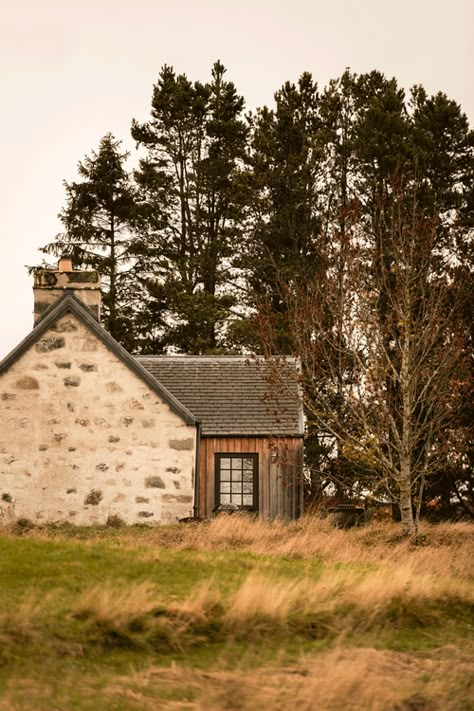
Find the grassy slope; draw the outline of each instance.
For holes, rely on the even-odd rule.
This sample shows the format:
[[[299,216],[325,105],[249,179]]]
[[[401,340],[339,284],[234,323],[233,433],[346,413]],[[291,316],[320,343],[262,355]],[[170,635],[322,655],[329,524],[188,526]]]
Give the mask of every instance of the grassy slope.
[[[422,547],[399,539],[396,527],[378,525],[347,532],[331,529],[326,522],[310,520],[285,526],[230,517],[209,524],[150,529],[75,529],[71,527],[3,531],[0,541],[0,710],[29,709],[257,708],[380,709],[472,709],[473,644],[472,526],[461,524],[425,528]]]

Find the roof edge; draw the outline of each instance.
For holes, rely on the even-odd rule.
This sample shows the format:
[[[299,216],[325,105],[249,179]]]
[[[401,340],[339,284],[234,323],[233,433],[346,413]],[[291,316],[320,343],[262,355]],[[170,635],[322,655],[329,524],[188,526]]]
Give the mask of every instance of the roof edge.
[[[273,439],[277,440],[284,439],[304,439],[304,433],[276,433],[271,431],[263,432],[246,432],[242,433],[236,432],[225,433],[221,432],[203,431],[201,435],[202,438],[208,438],[225,439],[242,437],[243,438],[252,438]]]

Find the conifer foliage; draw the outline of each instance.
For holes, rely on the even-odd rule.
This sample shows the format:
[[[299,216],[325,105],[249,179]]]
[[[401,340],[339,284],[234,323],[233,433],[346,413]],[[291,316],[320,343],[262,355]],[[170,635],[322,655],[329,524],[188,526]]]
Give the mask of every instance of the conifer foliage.
[[[132,236],[131,227],[135,210],[135,188],[124,166],[129,153],[119,151],[121,143],[108,133],[101,139],[98,150],[78,164],[78,173],[81,181],[65,183],[66,195],[66,204],[59,216],[66,230],[44,248],[43,252],[57,256],[67,253],[71,255],[76,268],[93,268],[98,270],[101,276],[103,291],[104,323],[111,334],[128,348],[134,349],[135,343],[130,326],[134,305],[132,300],[133,284],[131,280],[132,250]]]
[[[170,347],[182,352],[195,353],[217,352],[225,346],[225,326],[237,301],[230,285],[235,274],[234,257],[242,237],[244,197],[241,174],[246,153],[248,128],[242,116],[244,102],[232,83],[225,80],[225,69],[219,61],[213,65],[211,81],[206,84],[193,83],[184,75],[176,75],[172,68],[164,66],[153,92],[151,118],[146,125],[133,121],[132,136],[147,151],[135,176],[139,188],[140,234],[153,266],[150,276],[144,280],[145,317],[141,325],[144,347],[155,350]]]

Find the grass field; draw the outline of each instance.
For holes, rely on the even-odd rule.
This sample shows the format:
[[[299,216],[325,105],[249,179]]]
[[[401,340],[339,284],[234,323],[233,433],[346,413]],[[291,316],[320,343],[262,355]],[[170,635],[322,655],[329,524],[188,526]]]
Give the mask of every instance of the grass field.
[[[0,711],[83,709],[353,709],[395,711],[467,710],[474,708],[474,652],[473,525],[465,523],[424,526],[417,544],[400,538],[397,525],[373,523],[366,528],[343,531],[332,528],[327,521],[308,519],[290,524],[262,522],[234,516],[218,518],[211,523],[155,528],[137,527],[80,529],[65,525],[34,528],[18,526],[0,530]]]

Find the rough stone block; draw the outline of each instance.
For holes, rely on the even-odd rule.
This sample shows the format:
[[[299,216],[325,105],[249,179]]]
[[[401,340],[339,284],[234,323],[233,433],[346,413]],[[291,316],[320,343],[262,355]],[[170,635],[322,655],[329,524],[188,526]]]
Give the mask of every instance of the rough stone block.
[[[150,476],[145,479],[145,486],[148,488],[159,488],[163,489],[166,488],[165,484],[161,478],[162,477],[156,476]]]
[[[48,352],[65,347],[65,341],[64,337],[59,337],[55,338],[47,338],[39,340],[35,345],[36,352]]]
[[[40,269],[35,271],[34,278],[34,285],[38,287],[52,287],[56,286],[58,279],[58,272],[46,269]]]
[[[48,309],[51,304],[49,301],[47,301],[36,299],[35,302],[34,306],[35,314],[41,315],[42,314]]]
[[[34,378],[30,376],[24,376],[15,382],[14,386],[19,389],[26,390],[34,390],[39,389],[39,381]]]
[[[81,381],[80,377],[74,376],[69,376],[65,378],[64,378],[63,382],[66,387],[77,387],[80,385]]]
[[[110,393],[115,393],[122,392],[122,387],[117,383],[112,381],[105,384],[105,389]]]
[[[135,398],[133,398],[126,401],[126,406],[131,409],[138,410],[144,410],[144,406],[140,401]]]
[[[60,322],[51,327],[51,330],[59,333],[68,332],[74,332],[78,330],[78,326],[73,320],[67,319]]]
[[[194,446],[194,440],[191,438],[184,439],[169,439],[169,448],[182,451],[188,451],[193,450]]]
[[[94,340],[91,338],[87,338],[82,341],[80,350],[84,352],[90,352],[97,351],[98,349],[98,343]]]
[[[98,505],[103,498],[103,491],[96,489],[92,489],[87,495],[84,500],[84,505]]]
[[[75,270],[71,272],[62,272],[65,274],[70,286],[81,283],[88,284],[99,284],[99,275],[98,271],[94,270],[84,271],[79,271]]]
[[[188,495],[162,494],[162,502],[191,503],[192,501],[192,496]]]

